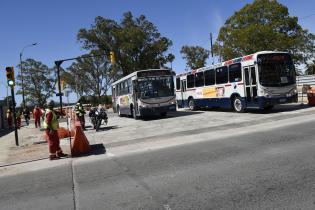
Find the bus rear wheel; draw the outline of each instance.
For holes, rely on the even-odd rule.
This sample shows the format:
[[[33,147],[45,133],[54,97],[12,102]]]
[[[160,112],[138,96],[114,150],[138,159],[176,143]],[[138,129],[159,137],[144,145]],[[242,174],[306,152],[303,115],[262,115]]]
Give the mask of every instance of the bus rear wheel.
[[[245,111],[245,108],[242,102],[240,97],[236,96],[233,100],[233,104],[232,102],[233,108],[236,112],[241,113]]]
[[[195,103],[193,98],[191,98],[188,103],[188,106],[191,111],[195,111],[196,109]]]

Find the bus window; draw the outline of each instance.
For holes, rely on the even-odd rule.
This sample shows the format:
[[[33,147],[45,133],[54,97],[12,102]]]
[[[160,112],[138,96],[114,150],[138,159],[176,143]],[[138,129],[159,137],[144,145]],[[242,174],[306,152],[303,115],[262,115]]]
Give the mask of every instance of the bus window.
[[[210,85],[214,85],[215,83],[215,72],[212,68],[211,70],[208,70],[204,72],[205,81],[205,85],[207,86]]]
[[[127,83],[128,81],[128,93],[131,94],[132,92],[132,84],[131,79],[128,79]]]
[[[196,87],[200,87],[204,86],[204,72],[199,72],[195,74],[195,85]]]
[[[221,84],[228,83],[228,68],[226,66],[222,66],[224,67],[216,68],[216,84]]]
[[[176,90],[180,90],[180,78],[178,76],[176,79]]]
[[[237,64],[233,64],[229,66],[229,82],[238,82],[242,80],[241,64],[239,63],[235,63]]]
[[[195,86],[195,79],[194,81],[195,77],[193,74],[189,74],[191,75],[187,75],[187,88],[194,88]]]
[[[251,73],[252,85],[256,85],[256,78],[255,67],[251,67]]]

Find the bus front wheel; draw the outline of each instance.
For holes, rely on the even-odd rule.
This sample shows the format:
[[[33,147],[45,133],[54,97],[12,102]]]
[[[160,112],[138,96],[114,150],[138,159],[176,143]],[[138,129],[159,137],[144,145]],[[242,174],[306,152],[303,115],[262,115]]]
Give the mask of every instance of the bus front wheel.
[[[137,114],[136,113],[135,107],[133,105],[131,108],[132,116],[136,121],[138,118]]]
[[[241,113],[245,111],[245,108],[242,102],[240,97],[236,96],[233,100],[233,108],[236,112]]]
[[[116,109],[119,117],[121,117],[122,116],[120,111],[120,107],[118,106],[117,105],[117,109]]]

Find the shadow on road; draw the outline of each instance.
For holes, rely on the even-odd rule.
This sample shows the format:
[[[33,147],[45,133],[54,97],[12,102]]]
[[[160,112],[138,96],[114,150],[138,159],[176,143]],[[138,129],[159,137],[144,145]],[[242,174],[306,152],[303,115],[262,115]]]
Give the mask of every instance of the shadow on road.
[[[89,153],[85,154],[76,155],[71,158],[73,158],[84,157],[94,155],[101,155],[106,153],[106,149],[104,145],[101,142],[100,144],[96,144],[90,145],[91,151]]]
[[[112,126],[100,127],[98,132],[102,131],[106,131],[115,129],[120,128],[116,125],[114,126]]]
[[[6,129],[4,130],[0,130],[0,139],[3,135],[4,136],[14,131],[14,129]]]
[[[284,105],[278,105],[274,107],[274,108],[270,110],[266,110],[253,108],[249,108],[244,112],[251,114],[270,114],[275,113],[288,112],[293,111],[307,109],[312,107],[306,104],[286,104]],[[234,112],[234,110],[232,109],[222,108],[218,108],[212,107],[214,108],[203,108],[199,110],[204,111],[222,112]]]
[[[166,114],[168,115],[164,117],[158,116],[160,115],[152,116],[148,116],[140,118],[141,120],[148,121],[158,120],[172,118],[182,117],[187,116],[199,114],[204,113],[201,111],[175,111],[177,112],[171,112]]]
[[[252,109],[248,109],[247,113],[258,114],[266,114],[279,113],[295,111],[300,110],[312,108],[308,105],[306,104],[287,104],[285,105],[278,105],[274,107],[274,108],[270,110]]]

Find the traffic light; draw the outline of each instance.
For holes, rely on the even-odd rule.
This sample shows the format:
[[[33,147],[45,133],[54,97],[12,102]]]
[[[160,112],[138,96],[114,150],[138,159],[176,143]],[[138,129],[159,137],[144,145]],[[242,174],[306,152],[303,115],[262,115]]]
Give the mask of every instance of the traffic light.
[[[65,82],[62,78],[61,80],[61,90],[63,91],[65,87]]]
[[[112,51],[110,51],[110,60],[112,65],[116,63],[115,56],[114,52]]]
[[[12,86],[11,87],[15,85],[14,72],[14,67],[6,67],[6,72],[7,82],[8,86]]]

